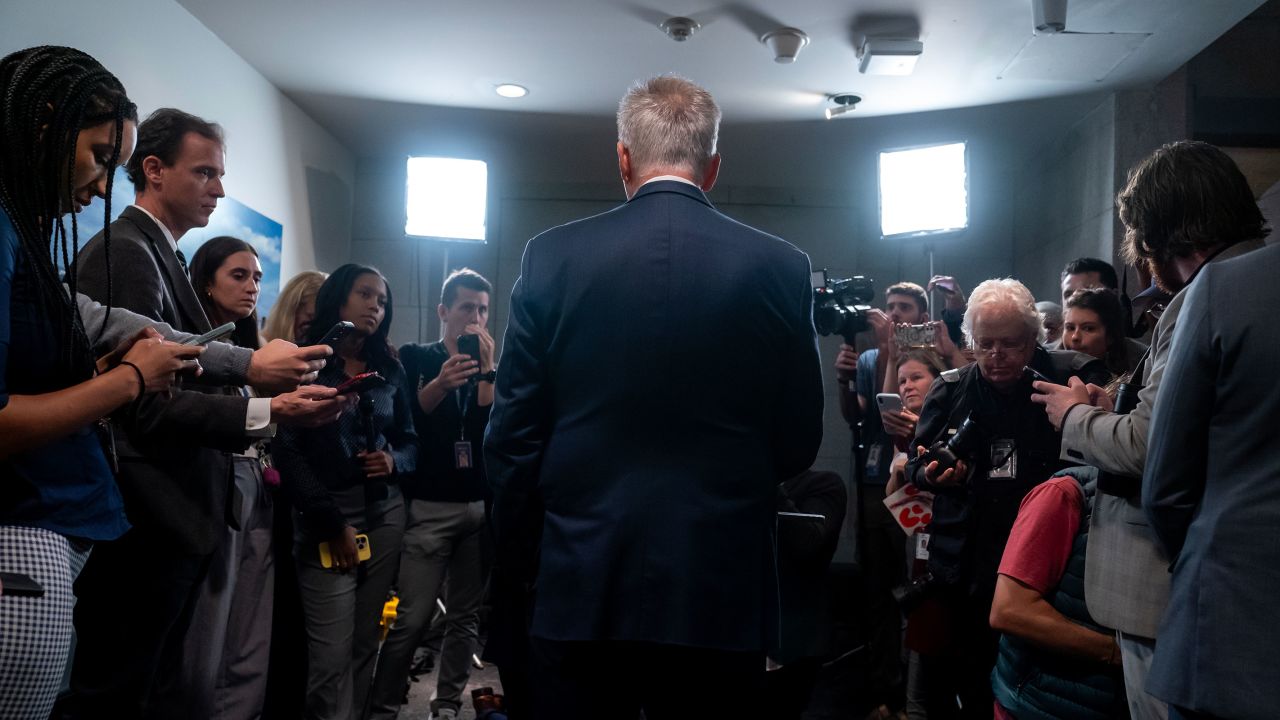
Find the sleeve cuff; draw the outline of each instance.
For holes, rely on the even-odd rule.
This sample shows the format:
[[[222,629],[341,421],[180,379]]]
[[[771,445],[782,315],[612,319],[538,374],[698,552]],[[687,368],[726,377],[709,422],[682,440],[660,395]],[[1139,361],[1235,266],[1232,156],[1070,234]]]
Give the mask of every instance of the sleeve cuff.
[[[276,425],[271,423],[270,398],[248,398],[245,422],[245,433],[250,437],[274,437],[276,433]]]

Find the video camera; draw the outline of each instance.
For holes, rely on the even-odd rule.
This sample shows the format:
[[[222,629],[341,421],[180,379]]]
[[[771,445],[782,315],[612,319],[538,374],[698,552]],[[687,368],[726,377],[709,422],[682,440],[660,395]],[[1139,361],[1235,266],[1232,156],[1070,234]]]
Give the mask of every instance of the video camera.
[[[817,332],[824,336],[840,334],[847,344],[853,345],[855,335],[868,329],[867,313],[871,310],[870,302],[874,299],[873,281],[862,276],[835,280],[827,278],[827,271],[823,269],[812,273],[814,297],[813,318]]]

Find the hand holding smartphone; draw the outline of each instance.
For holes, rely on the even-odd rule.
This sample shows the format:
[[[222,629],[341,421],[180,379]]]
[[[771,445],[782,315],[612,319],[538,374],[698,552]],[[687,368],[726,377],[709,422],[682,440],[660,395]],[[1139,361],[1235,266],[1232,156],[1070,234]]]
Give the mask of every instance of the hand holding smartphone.
[[[182,341],[181,345],[198,345],[202,346],[214,341],[219,340],[229,335],[235,331],[236,327],[235,322],[229,322],[215,328],[204,334]]]

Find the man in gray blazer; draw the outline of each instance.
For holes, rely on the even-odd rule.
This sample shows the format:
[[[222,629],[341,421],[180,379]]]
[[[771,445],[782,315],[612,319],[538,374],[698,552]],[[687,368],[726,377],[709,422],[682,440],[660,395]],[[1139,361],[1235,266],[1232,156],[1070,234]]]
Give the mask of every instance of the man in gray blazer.
[[[229,452],[242,451],[254,436],[270,436],[273,422],[318,423],[336,419],[343,405],[331,389],[307,386],[273,398],[249,399],[242,392],[199,383],[185,383],[181,392],[145,397],[116,418],[116,447],[120,460],[117,478],[132,528],[122,539],[96,547],[77,583],[76,623],[78,638],[72,673],[72,691],[56,710],[63,717],[146,717],[147,699],[166,644],[183,635],[190,602],[208,567],[209,559],[226,526],[237,522]],[[159,110],[139,127],[139,145],[128,170],[138,192],[137,201],[112,222],[109,248],[102,233],[91,240],[77,259],[79,290],[107,306],[130,311],[184,332],[206,333],[211,326],[188,279],[176,241],[191,228],[204,226],[222,194],[223,152],[220,128],[178,110]],[[308,356],[323,357],[328,351],[318,348]]]
[[[1124,252],[1129,262],[1148,264],[1159,287],[1175,294],[1158,321],[1148,354],[1135,371],[1132,382],[1144,385],[1135,408],[1124,416],[1095,405],[1102,393],[1079,386],[1060,387],[1037,384],[1051,422],[1063,430],[1062,458],[1098,467],[1111,477],[1100,483],[1091,522],[1086,574],[1086,601],[1091,614],[1100,624],[1118,631],[1131,714],[1136,718],[1166,718],[1167,707],[1144,691],[1160,622],[1169,594],[1168,558],[1156,541],[1140,506],[1140,486],[1147,455],[1148,428],[1184,299],[1183,290],[1204,264],[1229,259],[1262,247],[1262,220],[1246,181],[1232,160],[1216,148],[1201,142],[1178,142],[1160,148],[1130,171],[1129,180],[1117,199],[1121,221],[1126,225]]]
[[[1273,313],[1280,304],[1280,247],[1271,246],[1249,256],[1205,267],[1188,291],[1152,422],[1149,457],[1143,480],[1142,505],[1161,544],[1174,561],[1171,592],[1147,686],[1150,693],[1169,701],[1172,717],[1254,720],[1275,718],[1280,710],[1280,681],[1275,665],[1280,629],[1274,619],[1280,583],[1280,548],[1272,539],[1280,518],[1280,436],[1274,431],[1280,416],[1280,387],[1274,372],[1280,330]]]

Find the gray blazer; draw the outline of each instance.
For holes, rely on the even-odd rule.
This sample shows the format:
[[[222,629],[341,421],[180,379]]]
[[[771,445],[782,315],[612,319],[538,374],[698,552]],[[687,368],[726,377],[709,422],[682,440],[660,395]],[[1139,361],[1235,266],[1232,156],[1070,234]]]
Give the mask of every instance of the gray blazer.
[[[1137,498],[1122,498],[1098,492],[1091,520],[1085,582],[1086,602],[1091,615],[1104,626],[1145,638],[1155,638],[1169,591],[1168,560],[1156,541]],[[1150,353],[1137,406],[1126,416],[1083,405],[1071,409],[1063,422],[1062,458],[1098,467],[1105,471],[1129,475],[1142,475],[1146,462],[1149,424],[1186,291],[1182,291],[1169,302],[1154,331]],[[1223,261],[1263,247],[1262,241],[1246,241],[1227,248],[1210,262]]]
[[[167,395],[148,395],[119,415],[116,436],[120,465],[118,479],[129,521],[137,528],[164,539],[175,553],[205,554],[212,551],[229,520],[234,520],[228,500],[234,496],[229,452],[246,448],[245,423],[248,399],[240,395],[219,394],[222,389],[184,380],[183,390]],[[140,210],[130,206],[111,224],[110,271],[110,305],[165,323],[178,330],[195,333],[207,332],[209,323],[173,251],[157,224]],[[101,232],[86,245],[77,259],[78,288],[90,297],[106,304],[108,297],[107,255]]]
[[[1274,373],[1280,330],[1273,315],[1280,304],[1280,247],[1270,247],[1246,257],[1205,267],[1188,292],[1152,420],[1149,456],[1143,480],[1142,505],[1161,544],[1174,559],[1170,600],[1161,625],[1147,690],[1177,706],[1232,719],[1275,718],[1280,704],[1280,674],[1274,664],[1280,633],[1275,617],[1280,587],[1280,547],[1273,538],[1280,523],[1280,389]]]

